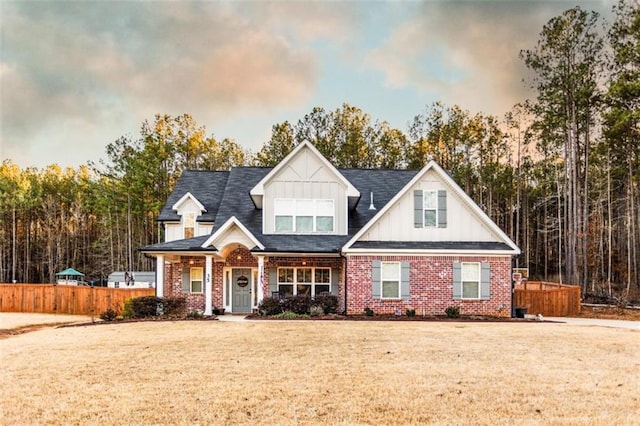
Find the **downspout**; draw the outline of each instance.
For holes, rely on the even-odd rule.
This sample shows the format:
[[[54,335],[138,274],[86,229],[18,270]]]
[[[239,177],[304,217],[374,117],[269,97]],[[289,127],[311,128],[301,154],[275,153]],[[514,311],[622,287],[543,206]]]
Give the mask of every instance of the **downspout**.
[[[341,251],[339,256],[343,259],[344,271],[344,308],[343,315],[347,316],[347,280],[348,282],[347,276],[348,276],[347,272],[347,267],[348,263],[346,258]]]

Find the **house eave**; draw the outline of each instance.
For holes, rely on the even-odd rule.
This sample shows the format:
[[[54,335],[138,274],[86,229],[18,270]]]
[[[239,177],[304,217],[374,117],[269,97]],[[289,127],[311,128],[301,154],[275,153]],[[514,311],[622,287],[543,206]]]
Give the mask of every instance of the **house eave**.
[[[364,248],[360,249],[356,248],[350,248],[342,251],[345,256],[354,255],[373,255],[377,256],[382,255],[428,255],[469,256],[481,256],[494,257],[515,256],[521,253],[511,250],[459,250],[437,249],[370,249]]]

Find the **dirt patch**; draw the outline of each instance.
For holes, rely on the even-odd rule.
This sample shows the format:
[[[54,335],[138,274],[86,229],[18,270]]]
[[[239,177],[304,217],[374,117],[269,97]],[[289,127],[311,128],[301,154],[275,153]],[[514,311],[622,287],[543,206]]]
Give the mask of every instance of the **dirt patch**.
[[[584,318],[593,318],[606,319],[625,320],[640,321],[640,309],[626,308],[621,308],[616,306],[598,305],[582,305],[581,312],[575,317]]]
[[[9,337],[27,333],[39,330],[44,328],[48,328],[53,327],[62,326],[69,323],[47,323],[45,324],[39,324],[23,326],[11,329],[0,329],[0,339],[4,339]]]

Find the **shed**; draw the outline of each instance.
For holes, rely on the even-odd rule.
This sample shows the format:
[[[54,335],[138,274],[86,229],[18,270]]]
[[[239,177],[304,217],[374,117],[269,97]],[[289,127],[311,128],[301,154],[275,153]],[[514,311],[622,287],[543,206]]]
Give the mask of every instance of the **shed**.
[[[111,288],[137,289],[146,288],[155,288],[156,276],[154,271],[135,271],[131,272],[127,271],[117,271],[110,274],[107,281],[107,286]]]

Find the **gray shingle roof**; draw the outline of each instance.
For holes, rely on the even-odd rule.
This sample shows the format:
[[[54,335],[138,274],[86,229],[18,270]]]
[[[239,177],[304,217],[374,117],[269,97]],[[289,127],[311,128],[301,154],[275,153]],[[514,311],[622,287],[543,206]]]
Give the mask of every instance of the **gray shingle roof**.
[[[339,253],[341,248],[417,174],[419,170],[345,169],[338,170],[361,193],[361,197],[355,209],[349,212],[348,235],[298,235],[262,234],[262,211],[255,207],[249,193],[252,188],[270,172],[273,168],[247,167],[235,167],[226,172],[185,171],[168,200],[160,215],[159,220],[163,221],[180,219],[170,207],[189,191],[206,207],[207,211],[199,220],[215,221],[213,233],[234,215],[264,246],[264,252],[311,253]],[[352,248],[426,249],[509,250],[508,245],[501,243],[465,242],[375,242],[356,242]],[[204,236],[158,244],[146,247],[142,251],[202,251],[215,250],[199,248],[209,236]],[[375,210],[369,210],[372,192]]]
[[[207,210],[202,216],[198,217],[198,221],[211,222],[215,219],[229,174],[229,171],[203,171],[185,170],[177,182],[165,205],[161,211],[158,218],[159,221],[179,221],[180,217],[171,207],[177,202],[189,191]]]

